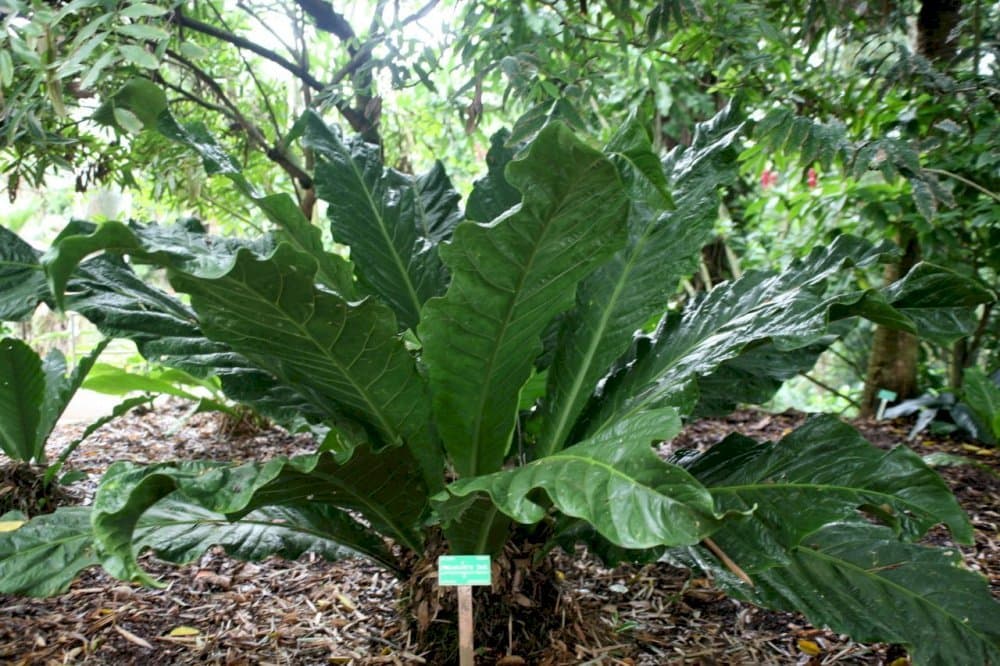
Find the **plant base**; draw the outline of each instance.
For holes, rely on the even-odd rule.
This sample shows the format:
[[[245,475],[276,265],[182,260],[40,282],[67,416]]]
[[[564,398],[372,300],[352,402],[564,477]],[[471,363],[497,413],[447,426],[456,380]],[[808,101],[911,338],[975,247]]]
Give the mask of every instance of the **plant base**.
[[[582,615],[571,592],[563,583],[553,555],[539,556],[540,544],[525,539],[510,541],[501,555],[493,560],[493,586],[474,587],[473,603],[476,664],[500,664],[507,665],[564,663],[579,635]],[[403,629],[416,635],[421,654],[430,664],[458,664],[458,604],[456,589],[437,586],[437,556],[446,553],[443,544],[438,541],[430,544],[424,557],[414,563],[409,577],[404,583],[403,616],[409,624]],[[593,632],[594,626],[588,626],[585,635]]]

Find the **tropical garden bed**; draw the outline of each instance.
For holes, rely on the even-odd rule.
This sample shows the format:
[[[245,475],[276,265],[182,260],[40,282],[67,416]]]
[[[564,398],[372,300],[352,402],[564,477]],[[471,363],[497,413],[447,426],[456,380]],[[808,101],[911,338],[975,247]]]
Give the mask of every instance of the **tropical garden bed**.
[[[161,591],[121,582],[95,569],[87,570],[67,593],[45,600],[0,595],[0,658],[8,663],[175,664],[427,663],[398,613],[400,586],[392,576],[369,561],[352,558],[329,563],[308,554],[293,562],[274,557],[260,562],[239,562],[214,549],[193,564],[179,568],[145,556],[143,564],[168,587]],[[496,663],[597,664],[901,664],[906,653],[897,646],[858,643],[808,623],[800,615],[764,610],[726,597],[707,580],[665,564],[608,568],[582,550],[558,556],[561,593],[575,602],[562,630],[541,638],[549,648],[530,654],[511,650]],[[70,488],[74,502],[89,503],[99,476],[112,461],[154,462],[176,458],[263,459],[307,451],[311,442],[278,429],[232,428],[216,415],[203,414],[187,417],[184,405],[172,403],[135,413],[97,431],[69,460],[69,467],[88,476]],[[927,436],[912,444],[917,453],[958,456],[970,464],[937,467],[970,516],[976,535],[975,545],[960,548],[967,566],[988,576],[994,597],[1000,598],[1000,464],[995,450],[953,439]],[[742,411],[723,419],[703,419],[689,425],[672,445],[703,448],[735,431],[760,439],[778,439],[805,420],[803,414]],[[905,442],[908,423],[860,421],[854,424],[875,444],[885,449]],[[77,434],[78,426],[60,427],[50,444],[54,452]],[[933,532],[927,537],[937,545],[951,545],[946,535]],[[7,495],[10,481],[0,491]]]

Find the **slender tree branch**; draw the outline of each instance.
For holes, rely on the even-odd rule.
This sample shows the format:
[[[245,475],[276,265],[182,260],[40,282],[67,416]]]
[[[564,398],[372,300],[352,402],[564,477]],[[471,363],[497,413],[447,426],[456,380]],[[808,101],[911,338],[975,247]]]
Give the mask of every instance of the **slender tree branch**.
[[[312,188],[312,178],[290,159],[278,146],[269,144],[266,138],[258,127],[246,118],[235,104],[229,98],[216,80],[192,62],[180,54],[169,49],[166,54],[190,71],[205,85],[209,88],[225,107],[229,109],[231,117],[245,130],[251,141],[263,149],[268,158],[280,166],[305,189]]]
[[[178,85],[172,83],[166,80],[158,73],[154,73],[153,78],[155,82],[164,87],[176,92],[189,101],[211,111],[235,120],[232,115],[229,109],[223,106],[215,104],[196,95],[190,91]]]
[[[973,181],[953,172],[941,169],[923,167],[922,170],[939,175],[945,176],[959,181],[977,190],[996,201],[1000,202],[1000,194],[993,192]]]
[[[312,18],[316,27],[321,30],[333,34],[346,44],[352,56],[357,47],[351,43],[357,39],[354,31],[344,16],[333,9],[332,4],[323,0],[296,0],[296,4],[308,15]]]
[[[825,383],[805,373],[802,376],[812,383],[846,401],[851,405],[858,409],[861,409],[861,405],[850,397]]]
[[[345,44],[351,60],[336,82],[355,72],[371,61],[371,45],[360,45],[355,32],[344,16],[334,10],[332,4],[324,0],[295,0],[296,4],[313,20],[314,26],[318,29],[336,36]],[[354,129],[367,141],[380,144],[381,140],[377,129],[380,113],[380,101],[372,95],[372,77],[369,71],[354,80],[355,103],[353,108],[342,101],[337,102],[337,108],[348,120]]]
[[[180,9],[176,9],[171,16],[171,21],[178,25],[215,38],[233,45],[239,48],[248,50],[280,66],[297,77],[310,87],[318,91],[323,89],[325,85],[298,64],[292,62],[271,50],[261,46],[254,42],[183,14]]]
[[[270,96],[264,88],[254,70],[250,65],[243,52],[239,50],[238,54],[245,69],[253,81],[263,101],[268,113],[276,139],[281,136],[281,128],[277,120],[276,114],[270,100]],[[215,16],[223,26],[227,30],[232,33],[232,30],[214,4],[208,3]]]
[[[295,49],[285,41],[283,37],[275,30],[269,22],[264,20],[257,11],[250,7],[241,0],[237,3],[237,7],[253,19],[274,38],[276,42],[280,43],[287,52],[292,55],[296,55]]]
[[[183,14],[179,9],[175,9],[170,19],[175,24],[215,38],[240,48],[248,50],[278,65],[295,76],[310,88],[320,92],[325,86],[305,68],[254,42]],[[373,131],[373,125],[363,112],[352,108],[342,101],[336,101],[335,106],[356,132],[366,135]]]

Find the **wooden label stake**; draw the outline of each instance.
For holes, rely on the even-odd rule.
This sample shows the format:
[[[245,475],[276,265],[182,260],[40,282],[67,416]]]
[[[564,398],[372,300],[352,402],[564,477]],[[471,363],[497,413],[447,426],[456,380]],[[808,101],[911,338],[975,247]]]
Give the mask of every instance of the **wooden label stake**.
[[[457,586],[458,599],[459,631],[459,646],[460,666],[474,666],[474,646],[473,642],[474,626],[472,599],[472,587],[467,585]]]
[[[485,555],[475,555],[473,556],[441,556],[438,560],[438,586],[456,586],[458,596],[459,646],[460,666],[474,666],[474,623],[472,585],[491,585],[492,571],[490,557]]]

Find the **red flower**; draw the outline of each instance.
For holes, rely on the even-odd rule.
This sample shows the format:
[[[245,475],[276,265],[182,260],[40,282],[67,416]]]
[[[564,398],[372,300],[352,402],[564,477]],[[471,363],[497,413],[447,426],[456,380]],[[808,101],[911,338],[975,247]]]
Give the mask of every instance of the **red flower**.
[[[767,168],[766,168],[761,172],[760,181],[761,187],[765,190],[777,184],[778,180],[778,173]]]
[[[811,189],[816,187],[818,183],[818,174],[814,168],[810,167],[807,173],[807,186]]]

